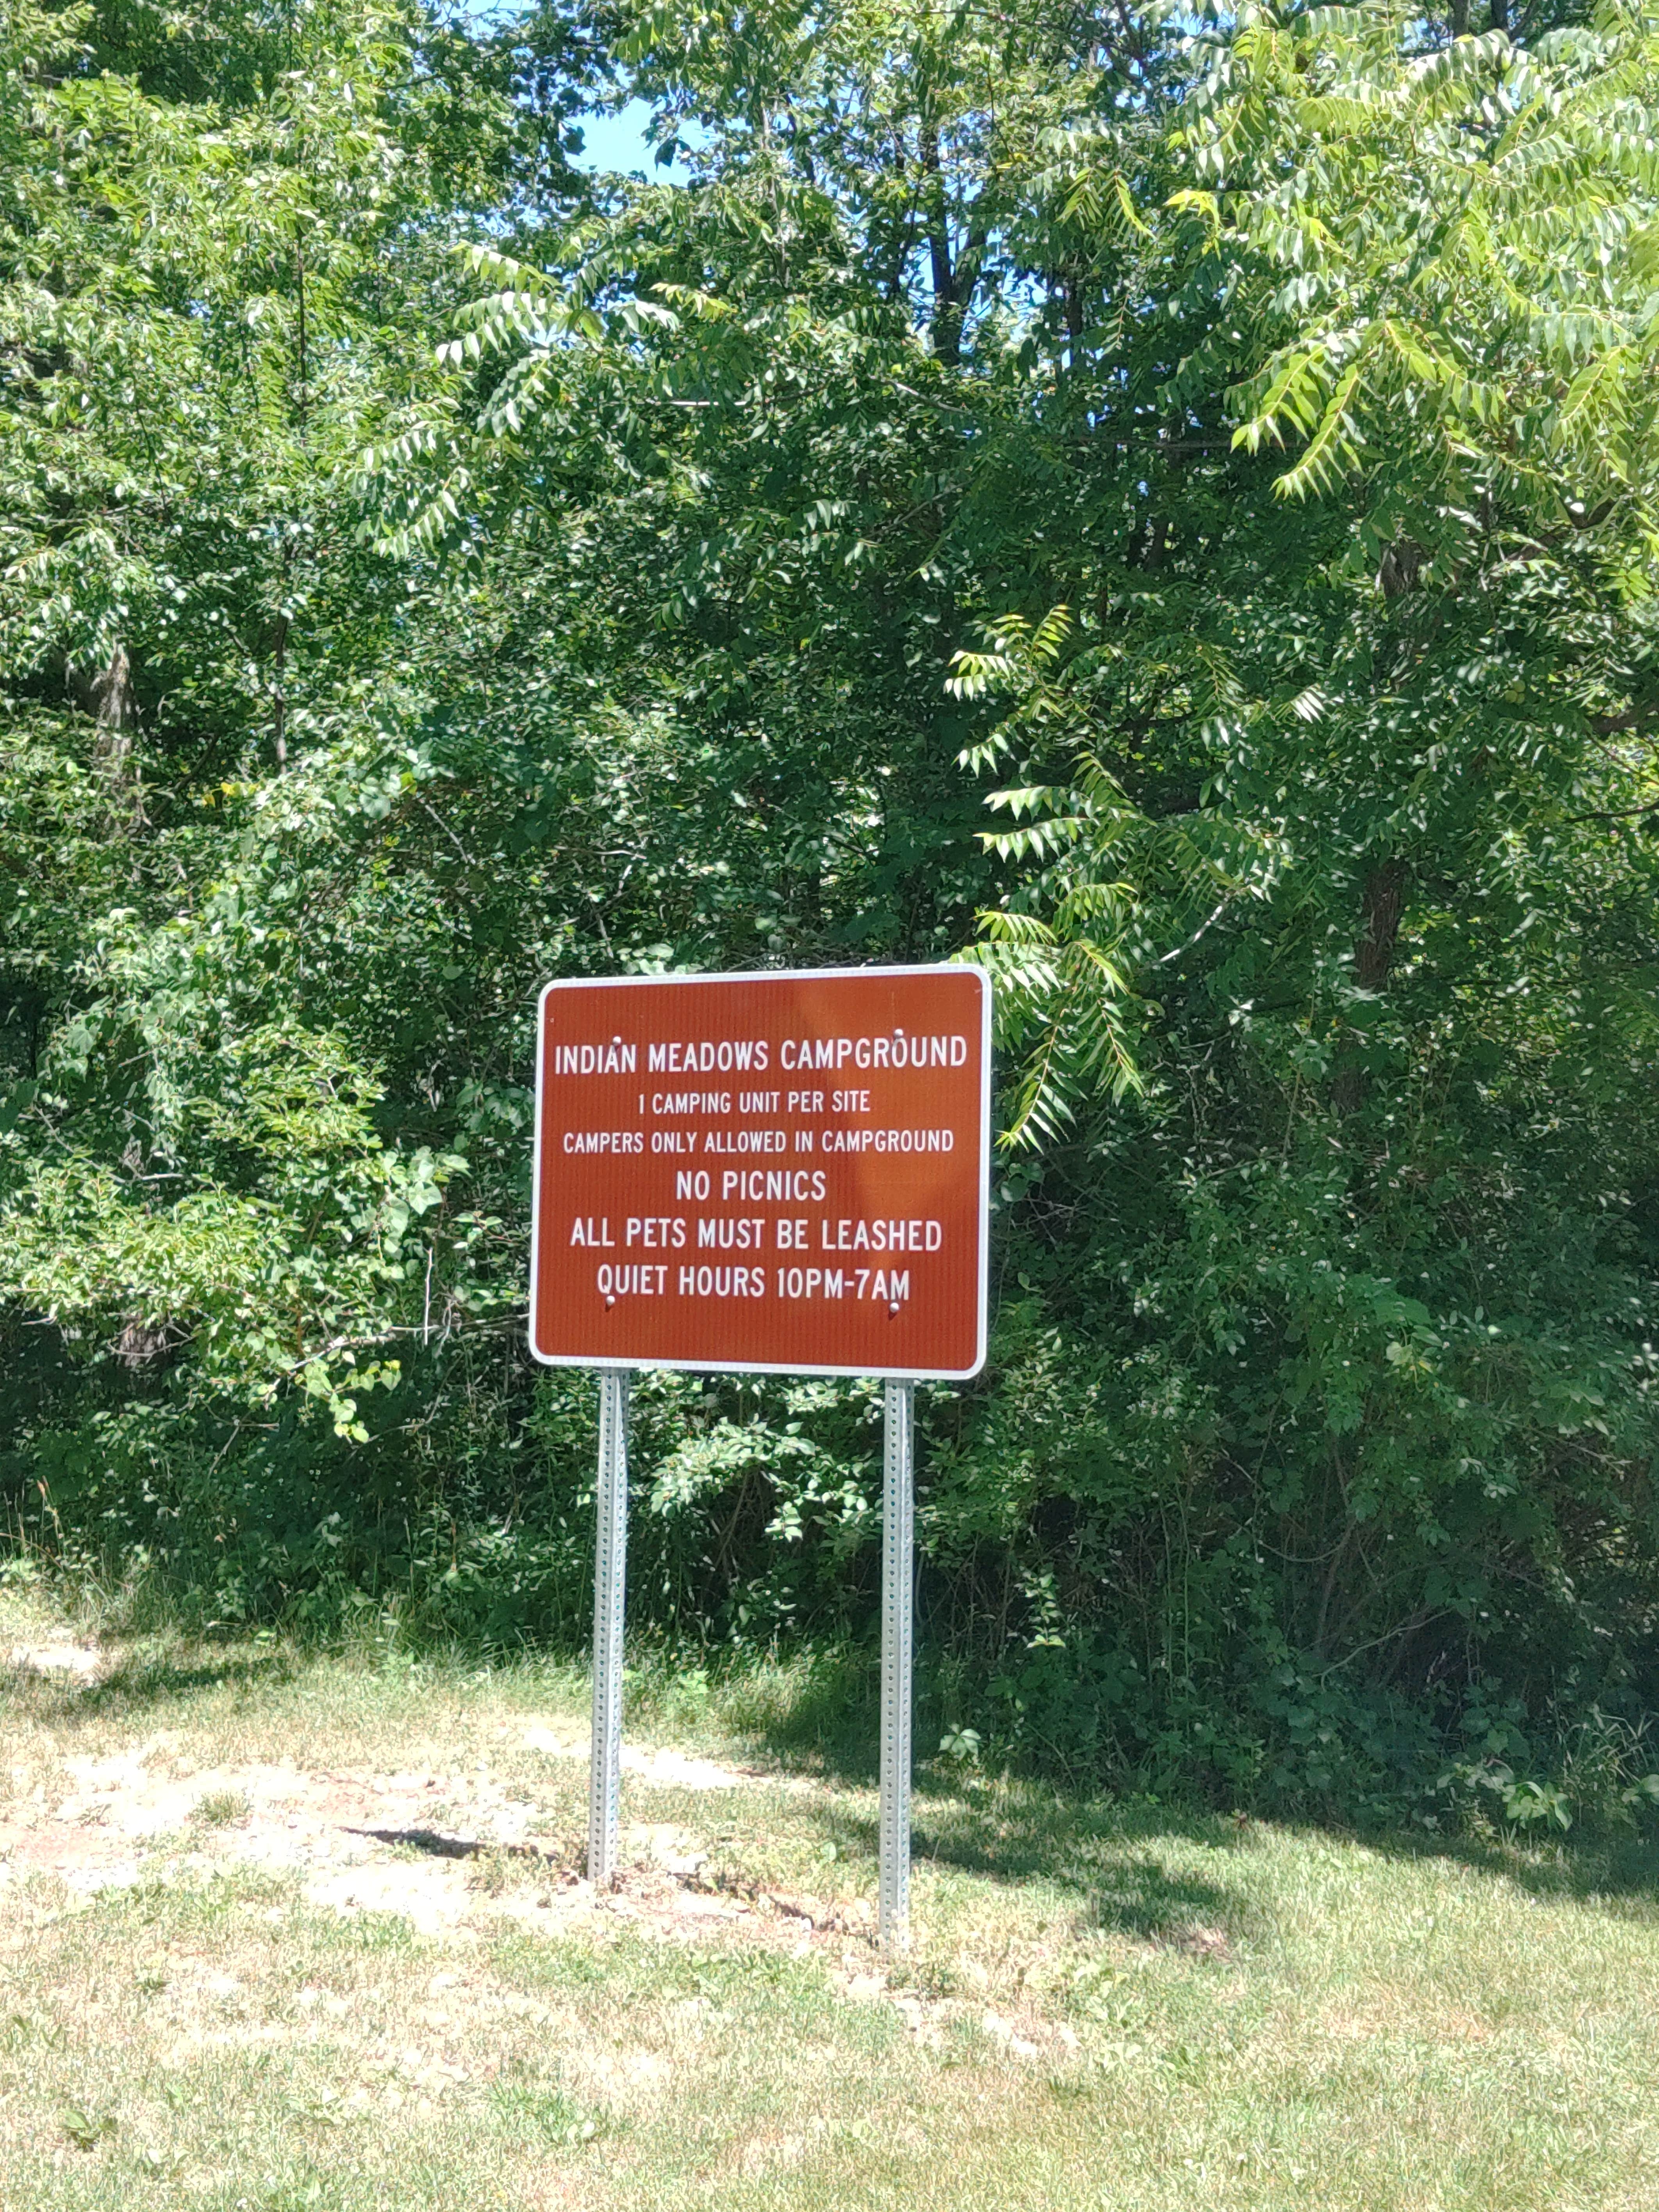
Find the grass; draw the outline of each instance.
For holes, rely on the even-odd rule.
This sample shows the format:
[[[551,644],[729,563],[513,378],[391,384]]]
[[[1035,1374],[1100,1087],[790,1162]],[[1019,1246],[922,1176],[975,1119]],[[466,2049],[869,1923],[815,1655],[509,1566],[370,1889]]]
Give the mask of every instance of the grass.
[[[1659,2205],[1659,1921],[1650,1851],[1376,1844],[1251,1821],[1192,1820],[927,1768],[918,1777],[915,1954],[889,1978],[861,1930],[874,1883],[874,1796],[851,1760],[816,1761],[800,1711],[824,1692],[812,1671],[764,1670],[732,1693],[655,1676],[638,1683],[631,1739],[760,1767],[711,1778],[683,1760],[629,1773],[623,1812],[635,1869],[616,1905],[598,1907],[572,1876],[583,1830],[582,1764],[545,1747],[585,1723],[582,1677],[561,1667],[417,1668],[155,1644],[106,1654],[100,1674],[0,1674],[0,1826],[12,1853],[0,1881],[0,2206],[13,2209],[506,2208],[921,2208],[923,2212],[1097,2207],[1110,2212],[1589,2212]],[[340,1814],[350,1864],[283,1855],[289,1804],[324,1807],[360,1788],[378,1806],[421,1791],[422,1815]],[[129,1852],[107,1887],[30,1859],[43,1838],[71,1850]],[[128,1789],[184,1808],[176,1825],[113,1836]],[[50,1632],[0,1602],[0,1652]],[[374,1881],[392,1906],[352,1902],[349,1883]],[[273,1774],[312,1795],[272,1798]]]

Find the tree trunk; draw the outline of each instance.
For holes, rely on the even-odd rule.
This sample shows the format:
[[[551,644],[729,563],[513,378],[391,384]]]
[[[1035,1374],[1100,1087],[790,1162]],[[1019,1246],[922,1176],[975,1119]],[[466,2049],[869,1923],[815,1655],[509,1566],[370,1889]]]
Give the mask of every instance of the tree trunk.
[[[1392,964],[1401,915],[1406,871],[1404,861],[1393,858],[1367,876],[1364,890],[1364,930],[1355,951],[1355,974],[1363,988],[1379,991],[1386,983]]]
[[[106,666],[75,679],[75,687],[96,723],[93,759],[111,792],[111,825],[118,830],[136,827],[143,819],[142,797],[133,754],[133,734],[137,720],[137,707],[131,660],[125,647],[117,643]]]
[[[1362,929],[1353,956],[1355,981],[1364,991],[1375,994],[1385,988],[1392,967],[1401,916],[1407,871],[1404,860],[1393,857],[1371,872],[1365,878],[1362,897]],[[1349,1048],[1340,1059],[1333,1083],[1333,1101],[1340,1112],[1352,1114],[1364,1103],[1365,1077]]]
[[[274,676],[272,697],[274,749],[276,769],[279,774],[285,771],[287,758],[286,726],[285,650],[289,625],[289,617],[285,613],[278,617],[275,630],[273,659]],[[286,586],[288,562],[284,557],[284,582]]]
[[[957,274],[952,260],[938,130],[929,124],[922,128],[920,141],[921,164],[927,179],[927,221],[933,306],[932,330],[935,352],[954,366],[959,362],[961,319],[957,297]]]

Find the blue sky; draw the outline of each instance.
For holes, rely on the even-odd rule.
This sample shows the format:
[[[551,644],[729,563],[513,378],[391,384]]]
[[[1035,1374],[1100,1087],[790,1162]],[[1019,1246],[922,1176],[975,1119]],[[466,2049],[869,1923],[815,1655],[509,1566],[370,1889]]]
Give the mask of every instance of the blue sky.
[[[616,114],[586,114],[580,118],[586,142],[578,166],[589,170],[606,170],[636,173],[650,177],[661,176],[643,133],[651,112],[647,102],[633,99]]]

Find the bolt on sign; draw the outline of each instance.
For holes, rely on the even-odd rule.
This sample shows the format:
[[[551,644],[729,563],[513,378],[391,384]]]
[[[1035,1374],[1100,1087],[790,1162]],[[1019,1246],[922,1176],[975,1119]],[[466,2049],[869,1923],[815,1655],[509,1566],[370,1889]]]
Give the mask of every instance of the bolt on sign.
[[[981,970],[956,966],[550,983],[540,998],[531,1334],[532,1352],[546,1363],[959,1378],[976,1374],[985,1358],[990,989]]]

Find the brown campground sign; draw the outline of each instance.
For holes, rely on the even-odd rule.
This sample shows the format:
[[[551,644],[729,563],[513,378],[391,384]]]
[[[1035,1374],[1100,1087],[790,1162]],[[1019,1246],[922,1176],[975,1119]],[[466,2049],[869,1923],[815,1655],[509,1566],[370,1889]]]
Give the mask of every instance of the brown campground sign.
[[[975,1374],[985,1357],[990,989],[980,971],[957,965],[550,983],[540,997],[531,1319],[532,1351],[546,1363],[954,1377]]]

